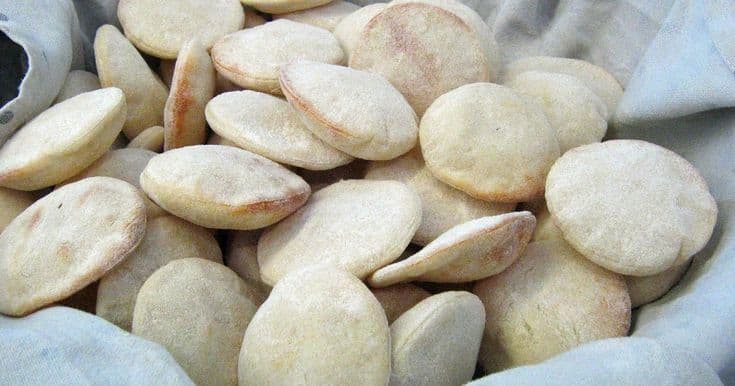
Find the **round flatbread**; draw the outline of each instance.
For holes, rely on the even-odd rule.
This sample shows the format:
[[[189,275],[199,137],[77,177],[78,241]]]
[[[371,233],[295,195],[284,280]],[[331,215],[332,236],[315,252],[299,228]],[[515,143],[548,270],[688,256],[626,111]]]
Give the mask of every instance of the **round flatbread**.
[[[275,286],[269,297],[253,318],[244,336],[239,361],[239,385],[294,384],[321,385],[387,385],[390,373],[390,339],[388,323],[380,305],[364,284],[352,275],[337,268],[322,265],[311,267],[289,274]]]
[[[331,264],[346,270],[360,278],[364,278],[378,268],[395,260],[406,249],[420,222],[421,206],[419,197],[404,184],[394,181],[347,180],[339,182],[316,192],[304,207],[288,218],[263,233],[258,244],[258,260],[263,281],[272,285],[288,273],[315,264]]]
[[[607,109],[602,100],[579,79],[570,75],[535,71],[528,71],[518,75],[505,85],[525,95],[535,98],[544,111],[556,133],[560,146],[561,154],[577,146],[601,141],[607,130]]]
[[[172,261],[156,271],[148,278],[140,289],[135,306],[132,330],[134,334],[162,345],[177,361],[197,385],[237,385],[238,357],[244,332],[258,307],[253,300],[253,291],[233,272],[222,264],[198,258],[187,258]]]
[[[156,154],[156,153],[143,149],[119,149],[108,152],[85,170],[63,182],[62,185],[81,180],[89,177],[102,176],[110,177],[122,180],[140,189],[140,175],[148,163]],[[142,193],[146,205],[147,215],[149,219],[163,215],[167,213]]]
[[[656,275],[640,277],[638,276],[625,276],[625,278],[631,299],[632,307],[637,308],[652,302],[662,297],[675,285],[679,282],[686,273],[690,265],[690,261],[686,263],[672,267]]]
[[[451,291],[432,296],[420,302],[400,316],[390,327],[391,332],[392,360],[390,385],[401,386],[423,385],[430,386],[463,385],[472,380],[485,324],[485,312],[482,303],[477,296],[467,292]]]
[[[560,153],[555,131],[551,126],[541,107],[531,99],[520,95],[509,88],[489,83],[478,83],[460,87],[438,98],[422,117],[419,134],[422,153],[428,168],[436,178],[479,199],[509,203],[533,200],[543,195],[546,175]]]
[[[331,169],[349,163],[353,158],[327,144],[309,131],[305,124],[300,120],[298,112],[285,101],[272,95],[251,91],[235,91],[218,95],[209,102],[206,108],[206,119],[213,131],[240,147],[278,162],[312,170],[322,170]]]
[[[292,12],[317,7],[328,3],[333,0],[241,0],[243,4],[254,8],[264,13],[277,14]]]
[[[381,268],[371,275],[368,281],[372,287],[382,287],[410,280],[457,283],[473,281],[500,273],[516,260],[523,252],[531,237],[535,224],[535,217],[529,212],[514,212],[501,215],[476,219],[452,228],[438,237],[417,253],[403,260]]]
[[[97,293],[96,315],[105,319],[123,329],[130,331],[133,319],[133,313],[138,293],[146,280],[159,268],[174,260],[195,257],[222,263],[222,255],[218,243],[208,230],[172,216],[163,216],[148,221],[145,235],[137,248],[112,270],[105,275],[100,281]]]
[[[546,205],[545,200],[541,199],[530,203],[526,203],[522,205],[523,210],[527,210],[532,212],[536,218],[536,225],[531,241],[552,240],[565,240],[559,228],[555,225]]]
[[[195,39],[184,43],[177,58],[169,95],[164,108],[164,149],[168,150],[180,147],[205,143],[207,134],[204,110],[206,105],[214,97],[215,87],[215,71],[211,60],[205,46]]]
[[[324,5],[317,7],[274,16],[274,19],[286,18],[293,21],[311,25],[325,29],[331,32],[343,18],[361,8],[351,2],[340,0],[335,0]]]
[[[144,130],[140,133],[132,140],[127,144],[127,148],[138,148],[147,150],[158,153],[162,152],[164,148],[164,128],[161,126],[153,126]]]
[[[143,198],[135,187],[123,181],[107,177],[93,177],[63,187],[50,193],[30,206],[12,221],[0,235],[0,294],[0,313],[13,316],[22,316],[44,306],[67,297],[100,278],[135,248],[144,235],[146,220]]]
[[[581,146],[567,152],[555,163],[548,176],[546,199],[550,213],[566,240],[585,257],[610,270],[627,275],[646,276],[657,274],[673,266],[682,264],[704,247],[711,236],[717,219],[717,207],[705,181],[694,166],[674,152],[654,144],[637,140],[616,140]]]
[[[368,165],[365,178],[375,180],[396,180],[406,184],[420,196],[422,204],[422,217],[421,224],[412,240],[413,244],[426,245],[454,226],[464,223],[477,218],[496,215],[513,211],[515,203],[496,203],[476,199],[436,179],[426,167],[419,147],[398,158],[385,162],[372,162]]]
[[[68,73],[64,83],[56,98],[55,103],[58,103],[75,96],[83,93],[96,90],[101,88],[99,78],[94,74],[86,71],[78,70],[73,70]]]
[[[81,94],[53,106],[37,116],[14,134],[0,149],[0,186],[21,190],[36,190],[55,185],[78,173],[91,164],[105,153],[120,132],[126,115],[125,97],[119,88],[106,88]]]
[[[280,66],[299,60],[308,60],[336,64],[344,63],[344,54],[337,40],[330,32],[320,28],[283,19],[233,33],[222,38],[216,43],[211,52],[213,62],[217,71],[234,83],[245,88],[280,95],[281,91],[278,80]]]
[[[592,263],[576,252],[564,242],[549,240],[529,244],[524,255],[502,273],[478,282],[473,291],[484,303],[487,318],[479,361],[487,374],[518,366],[538,363],[555,355],[591,341],[627,335],[631,320],[631,305],[625,282],[622,276],[606,270]]]
[[[415,285],[405,283],[403,284],[398,284],[382,288],[371,289],[373,294],[380,303],[384,310],[389,324],[391,324],[405,312],[421,301],[432,295],[429,292]]]
[[[385,3],[376,3],[362,7],[343,18],[334,28],[333,32],[342,47],[347,59],[348,59],[353,51],[355,46],[359,43],[362,32],[367,24],[372,18],[383,10],[388,5]]]
[[[407,152],[416,145],[418,133],[417,117],[399,91],[380,75],[355,70],[340,66],[321,63],[303,61],[282,66],[280,76],[281,88],[287,99],[301,114],[302,120],[314,134],[332,146],[357,158],[375,160],[385,160],[394,158]]]
[[[245,17],[242,5],[236,0],[120,0],[117,14],[126,36],[140,50],[150,55],[165,59],[176,59],[179,52],[186,42],[193,38],[197,38],[208,50],[220,37],[240,29],[244,26]]]
[[[504,81],[509,82],[518,75],[527,71],[539,71],[571,75],[579,79],[590,89],[599,96],[606,106],[608,114],[607,118],[615,112],[617,105],[623,94],[623,90],[618,81],[609,73],[604,69],[591,63],[582,60],[566,58],[538,56],[524,58],[511,63],[504,68]]]
[[[350,55],[349,62],[350,67],[380,74],[390,81],[406,98],[420,117],[431,103],[442,94],[465,84],[494,80],[499,62],[497,53],[488,28],[475,12],[458,2],[411,1],[406,3],[393,2],[371,19],[364,28]]]
[[[2,232],[8,224],[28,207],[36,201],[36,198],[33,193],[5,188],[0,187],[0,232]]]
[[[310,193],[309,185],[295,174],[274,162],[248,151],[228,146],[212,145],[196,145],[172,150],[158,155],[149,162],[140,177],[141,186],[151,199],[167,211],[198,225],[210,228],[247,230],[261,228],[277,222],[296,210],[305,203]]]
[[[149,127],[163,124],[163,111],[168,95],[168,89],[153,71],[149,67],[135,47],[112,25],[103,25],[96,32],[94,43],[94,53],[97,69],[102,87],[118,87],[124,92],[127,105],[127,116],[122,131],[130,139],[135,138],[140,132]]]

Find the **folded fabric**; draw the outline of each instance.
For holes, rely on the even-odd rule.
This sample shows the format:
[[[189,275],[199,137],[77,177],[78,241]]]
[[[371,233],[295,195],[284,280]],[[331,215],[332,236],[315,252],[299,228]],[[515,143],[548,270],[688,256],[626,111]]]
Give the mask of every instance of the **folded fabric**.
[[[37,312],[21,319],[0,316],[0,385],[46,385],[50,384],[69,385],[153,385],[157,386],[172,385],[195,385],[168,352],[160,346],[132,335],[102,319],[87,313],[66,307],[52,307]]]

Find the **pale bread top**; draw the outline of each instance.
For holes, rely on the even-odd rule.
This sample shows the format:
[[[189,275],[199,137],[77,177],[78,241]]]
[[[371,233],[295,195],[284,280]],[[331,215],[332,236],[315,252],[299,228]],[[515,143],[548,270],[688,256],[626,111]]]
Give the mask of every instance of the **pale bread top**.
[[[123,181],[107,177],[92,177],[63,187],[50,193],[30,206],[11,222],[0,235],[0,294],[0,313],[16,316],[24,315],[53,302],[66,298],[98,279],[115,266],[137,246],[145,233],[146,218],[143,197],[135,187]]]
[[[601,141],[607,130],[607,108],[602,100],[579,79],[570,75],[535,71],[529,71],[517,75],[510,81],[506,85],[525,95],[532,97],[542,106],[550,123],[555,130],[562,154],[568,150],[577,146]]]
[[[147,150],[158,153],[162,152],[164,147],[164,128],[161,126],[153,126],[146,129],[141,132],[127,144],[126,148],[137,148]]]
[[[553,166],[548,176],[546,200],[551,215],[567,241],[583,255],[599,265],[626,275],[645,276],[659,273],[675,265],[682,264],[704,247],[712,234],[717,217],[717,207],[705,181],[693,165],[675,153],[657,145],[639,140],[615,140],[577,147],[564,154]]]
[[[162,125],[163,121],[163,111],[168,94],[168,89],[153,71],[149,67],[135,47],[112,25],[102,25],[96,32],[94,43],[94,54],[101,87],[119,87],[124,93],[127,106],[127,116],[123,130],[128,139],[134,138],[142,131],[151,126]]]
[[[244,333],[257,308],[253,290],[232,271],[220,263],[198,258],[186,258],[175,260],[158,269],[148,278],[140,289],[136,302],[132,330],[133,334],[162,345],[184,369],[194,382],[200,385],[225,386],[237,384],[237,373],[238,357]]]
[[[273,94],[281,94],[278,78],[280,66],[299,60],[308,60],[336,64],[341,64],[344,60],[344,54],[337,40],[330,32],[320,28],[284,19],[280,19],[263,25],[236,32],[225,36],[216,43],[211,52],[213,62],[217,71],[234,83],[242,87]]]
[[[503,370],[512,367],[537,363],[590,341],[627,335],[631,320],[631,305],[625,282],[622,276],[591,263],[560,239],[529,243],[524,255],[502,273],[477,282],[473,291],[484,303],[487,318],[479,362],[487,373]]]
[[[99,80],[96,74],[81,70],[72,70],[67,75],[64,83],[56,98],[55,103],[61,102],[72,97],[88,91],[93,91],[101,88]]]
[[[380,74],[390,81],[406,98],[420,117],[430,104],[441,95],[464,84],[493,81],[495,72],[494,66],[498,65],[497,52],[488,52],[489,31],[483,22],[475,23],[465,16],[475,13],[459,3],[449,6],[432,4],[425,2],[391,3],[368,22],[360,35],[359,42],[350,52],[349,63],[350,67]],[[425,30],[431,30],[432,34],[426,34]],[[465,11],[456,12],[455,7]],[[477,21],[479,16],[471,19]]]
[[[208,103],[205,111],[207,120],[212,130],[223,138],[231,141],[240,147],[281,163],[314,170],[331,169],[349,163],[353,158],[327,144],[310,132],[298,116],[298,112],[285,101],[272,95],[251,91],[233,91],[216,96]]]
[[[388,384],[391,357],[389,326],[381,306],[365,285],[353,275],[334,267],[320,265],[306,268],[289,274],[274,287],[269,297],[254,316],[245,334],[239,360],[239,385],[297,384],[314,385],[349,385],[384,386]]]
[[[405,259],[383,267],[372,274],[368,281],[373,287],[383,287],[400,282],[413,280],[433,282],[470,282],[500,273],[516,260],[523,252],[531,237],[535,224],[535,217],[529,212],[514,212],[500,215],[476,219],[454,227],[441,235],[417,253]]]
[[[591,63],[577,59],[541,56],[535,57],[528,57],[520,59],[507,65],[504,69],[503,76],[506,83],[516,77],[520,73],[533,70],[546,72],[566,74],[577,77],[599,96],[606,106],[608,114],[607,118],[615,112],[618,102],[622,98],[623,90],[618,81],[608,72],[604,69]]]
[[[362,279],[380,267],[395,260],[408,245],[420,222],[421,208],[419,197],[403,183],[391,181],[346,180],[329,186],[316,192],[302,209],[273,227],[266,230],[258,242],[258,260],[261,271],[261,278],[267,283],[273,285],[286,274],[306,266],[325,263],[338,266]]]
[[[512,211],[516,203],[497,203],[477,199],[436,179],[426,167],[419,148],[418,147],[404,155],[393,160],[384,162],[371,162],[368,166],[365,178],[376,180],[396,180],[405,183],[418,194],[422,202],[422,220],[412,242],[419,245],[426,245],[451,228],[455,226],[477,218],[496,215]]]
[[[170,92],[164,108],[164,149],[168,150],[180,147],[205,143],[207,134],[204,110],[206,105],[214,97],[215,87],[215,71],[211,60],[205,46],[198,40],[193,39],[184,43],[179,53],[172,79]]]
[[[406,152],[415,146],[418,134],[417,117],[403,96],[389,82],[379,75],[334,65],[312,62],[301,61],[281,67],[280,78],[281,88],[289,101],[301,114],[308,128],[321,139],[340,150],[359,158],[375,160],[385,160],[394,158]]]
[[[423,385],[430,386],[462,385],[472,380],[482,337],[485,320],[485,312],[482,303],[477,296],[465,291],[450,291],[434,295],[420,302],[400,316],[391,326],[392,361],[390,385],[401,386]]]
[[[428,168],[436,178],[479,199],[502,202],[520,202],[540,198],[543,194],[546,175],[560,153],[555,131],[551,126],[541,107],[533,99],[521,95],[509,88],[489,83],[476,83],[457,88],[437,99],[422,117],[419,133],[422,153]]]
[[[310,193],[309,186],[300,177],[274,162],[248,151],[229,146],[211,145],[196,145],[172,150],[158,155],[149,161],[140,178],[141,186],[151,199],[167,211],[201,226],[228,229],[251,229],[263,227],[278,221],[298,208],[306,201]]]
[[[52,106],[34,118],[15,133],[0,149],[0,185],[21,190],[36,190],[57,184],[81,171],[105,153],[120,132],[126,115],[125,97],[119,88],[105,88],[78,95]]]
[[[238,0],[120,0],[118,7],[118,17],[127,37],[140,50],[153,56],[166,59],[176,59],[180,49],[189,39],[196,38],[207,48],[211,48],[216,40],[227,34],[242,29],[245,19],[243,8]]]

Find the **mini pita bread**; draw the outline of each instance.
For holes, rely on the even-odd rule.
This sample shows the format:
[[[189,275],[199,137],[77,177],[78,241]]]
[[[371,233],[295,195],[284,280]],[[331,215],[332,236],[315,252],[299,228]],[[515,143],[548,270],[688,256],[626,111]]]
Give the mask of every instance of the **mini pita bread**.
[[[208,50],[220,37],[240,29],[244,26],[245,17],[242,5],[236,0],[120,0],[117,14],[126,36],[140,50],[150,55],[165,59],[176,59],[179,52],[186,42],[193,38],[197,38]]]
[[[350,53],[349,66],[361,70],[378,73],[390,81],[406,98],[420,117],[431,103],[442,94],[463,85],[478,82],[494,81],[499,59],[488,28],[475,12],[458,2],[411,1],[407,2],[392,2],[368,22],[360,35],[359,42]]]
[[[534,98],[542,107],[552,126],[555,130],[562,154],[572,148],[582,145],[601,141],[607,130],[607,109],[602,100],[579,79],[570,75],[533,71],[529,71],[517,75],[506,85],[521,93]]]
[[[275,286],[269,297],[253,318],[244,336],[239,361],[239,385],[294,384],[321,385],[387,385],[390,373],[390,333],[387,321],[380,304],[361,281],[345,271],[334,267],[320,265],[306,268],[288,275]]]
[[[171,84],[170,92],[164,108],[164,150],[169,150],[180,147],[205,143],[207,133],[204,111],[205,107],[215,94],[215,71],[211,60],[204,46],[197,40],[191,40],[183,44],[179,52]]]
[[[468,292],[453,291],[434,295],[420,302],[400,316],[391,326],[392,361],[390,385],[401,386],[424,385],[428,386],[461,385],[472,380],[485,324],[485,312],[482,303],[478,297]]]
[[[237,146],[281,163],[314,170],[331,169],[349,163],[353,158],[327,144],[309,131],[299,118],[299,113],[285,101],[272,95],[251,91],[236,91],[218,95],[209,102],[205,110],[207,121],[214,132],[236,144]]]
[[[118,87],[124,92],[127,105],[127,118],[122,130],[129,139],[135,138],[140,132],[149,127],[163,124],[163,111],[168,94],[168,90],[155,73],[150,69],[145,61],[132,44],[112,25],[103,25],[97,31],[94,43],[94,53],[100,81],[102,87]]]
[[[81,94],[54,105],[36,117],[16,132],[0,149],[0,185],[19,190],[36,190],[55,185],[80,172],[105,153],[120,132],[125,120],[126,110],[125,97],[119,88],[106,88]]]
[[[407,152],[416,145],[418,133],[417,117],[402,95],[386,80],[379,75],[328,64],[303,61],[282,66],[280,75],[281,89],[292,106],[300,112],[302,120],[314,134],[330,145],[355,157],[372,160],[385,160],[394,158]]]
[[[535,217],[529,212],[513,212],[501,215],[476,219],[454,227],[441,235],[417,253],[403,260],[384,267],[373,273],[367,281],[374,287],[382,287],[405,281],[413,280],[433,282],[467,282],[477,280],[500,273],[516,260],[523,252],[531,237],[535,224]]]
[[[419,197],[404,184],[394,181],[347,180],[336,183],[315,193],[304,207],[288,218],[265,231],[258,242],[258,259],[262,280],[272,286],[288,273],[314,264],[331,264],[346,270],[359,278],[364,278],[380,267],[397,259],[408,245],[420,222],[421,208]]]
[[[176,259],[156,271],[145,281],[138,294],[135,307],[132,330],[134,334],[159,344],[166,348],[197,385],[237,385],[238,357],[244,333],[257,308],[253,299],[254,291],[233,272],[221,264],[198,258]]]
[[[656,275],[640,277],[636,276],[625,276],[625,278],[630,295],[633,309],[655,301],[665,295],[671,288],[677,284],[686,273],[690,265],[690,261],[686,263],[672,267]]]
[[[305,203],[310,193],[309,186],[300,177],[274,162],[245,150],[227,146],[211,145],[195,145],[172,150],[155,156],[147,165],[140,177],[141,186],[151,199],[167,211],[190,222],[209,228],[246,230],[261,228],[277,222],[296,210]]]
[[[615,112],[617,105],[622,97],[623,89],[615,78],[608,72],[604,69],[591,63],[577,59],[554,57],[539,56],[537,57],[527,57],[511,63],[504,68],[504,82],[509,82],[519,74],[528,71],[541,71],[545,72],[565,74],[577,77],[598,96],[606,105],[608,114],[607,119]]]
[[[422,153],[428,168],[436,178],[479,199],[509,203],[535,200],[543,195],[546,175],[560,153],[555,131],[551,126],[541,107],[531,99],[503,86],[487,83],[476,83],[457,88],[437,99],[422,117],[419,134]]]
[[[263,25],[236,32],[223,37],[213,47],[211,53],[215,67],[219,73],[237,85],[248,89],[280,95],[281,91],[278,81],[278,72],[281,65],[300,60],[308,60],[336,64],[344,63],[344,55],[337,40],[330,32],[320,28],[284,19],[280,19]]]
[[[385,3],[376,3],[362,7],[343,18],[334,28],[333,32],[342,47],[347,59],[348,59],[356,46],[359,43],[362,32],[367,24],[372,18],[383,10],[388,5]]]
[[[566,240],[585,257],[610,270],[627,275],[640,276],[654,275],[686,262],[689,258],[703,248],[711,236],[717,219],[717,205],[709,190],[706,182],[693,165],[672,151],[648,142],[637,140],[616,140],[581,146],[567,152],[555,163],[548,175],[546,201],[551,215]]]
[[[473,291],[485,303],[486,323],[479,361],[486,374],[518,366],[538,363],[555,355],[591,341],[627,335],[631,320],[631,305],[625,282],[622,276],[606,270],[585,259],[563,241],[549,240],[529,244],[524,255],[503,272],[478,282]]]
[[[143,198],[135,187],[123,181],[107,177],[93,177],[63,187],[50,193],[30,206],[12,221],[0,235],[0,294],[0,313],[13,316],[23,316],[51,303],[64,299],[97,280],[116,265],[136,247],[145,232],[146,219]]]

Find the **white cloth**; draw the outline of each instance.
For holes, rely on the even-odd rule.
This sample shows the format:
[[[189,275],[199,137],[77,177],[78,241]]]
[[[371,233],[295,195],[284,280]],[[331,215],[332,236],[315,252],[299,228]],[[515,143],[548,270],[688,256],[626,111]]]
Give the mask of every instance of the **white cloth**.
[[[729,0],[462,0],[481,15],[493,29],[506,62],[530,55],[551,55],[586,59],[609,70],[626,88],[608,135],[612,138],[639,138],[663,145],[686,157],[702,172],[719,204],[718,224],[711,242],[697,258],[682,282],[663,298],[635,312],[631,337],[593,342],[539,364],[500,372],[475,381],[474,385],[568,384],[577,385],[637,385],[719,384],[735,385],[735,211],[735,4]],[[51,357],[40,354],[50,344],[39,335],[27,334],[21,348],[17,344],[5,345],[9,323],[6,318],[0,320],[0,384],[13,384],[31,371],[32,384],[47,384],[59,380],[85,379],[94,384],[120,383],[159,384],[156,380],[135,374],[154,374],[186,384],[186,379],[162,373],[179,374],[180,369],[152,343],[143,351],[116,350],[109,342],[125,347],[138,347],[145,342],[92,317],[64,309],[65,318],[48,321],[40,316],[60,311],[49,310],[12,322],[15,329],[28,329],[54,335],[53,348],[67,354]],[[31,61],[31,70],[24,84],[39,86],[37,79],[56,76],[59,68],[68,70],[67,55],[56,54],[77,45],[64,40],[75,25],[68,12],[68,0],[0,0],[0,11],[18,22],[32,20],[26,29],[39,29],[40,23],[54,31],[53,66],[40,66]],[[75,0],[87,44],[99,23],[114,21],[115,0]],[[45,90],[21,92],[22,102],[37,113],[50,103],[61,84],[45,82]],[[115,351],[117,356],[85,356],[90,363],[80,365],[67,356],[75,349],[87,353]],[[134,366],[141,352],[147,352],[151,370]],[[32,17],[27,9],[41,3],[48,7]],[[80,331],[106,331],[80,339]],[[38,58],[38,48],[28,45],[29,56]],[[0,30],[6,32],[8,24],[0,18]],[[20,353],[27,351],[38,353],[25,359]],[[374,0],[353,0],[364,5]],[[9,129],[0,124],[0,135]],[[128,365],[115,366],[115,359]]]

